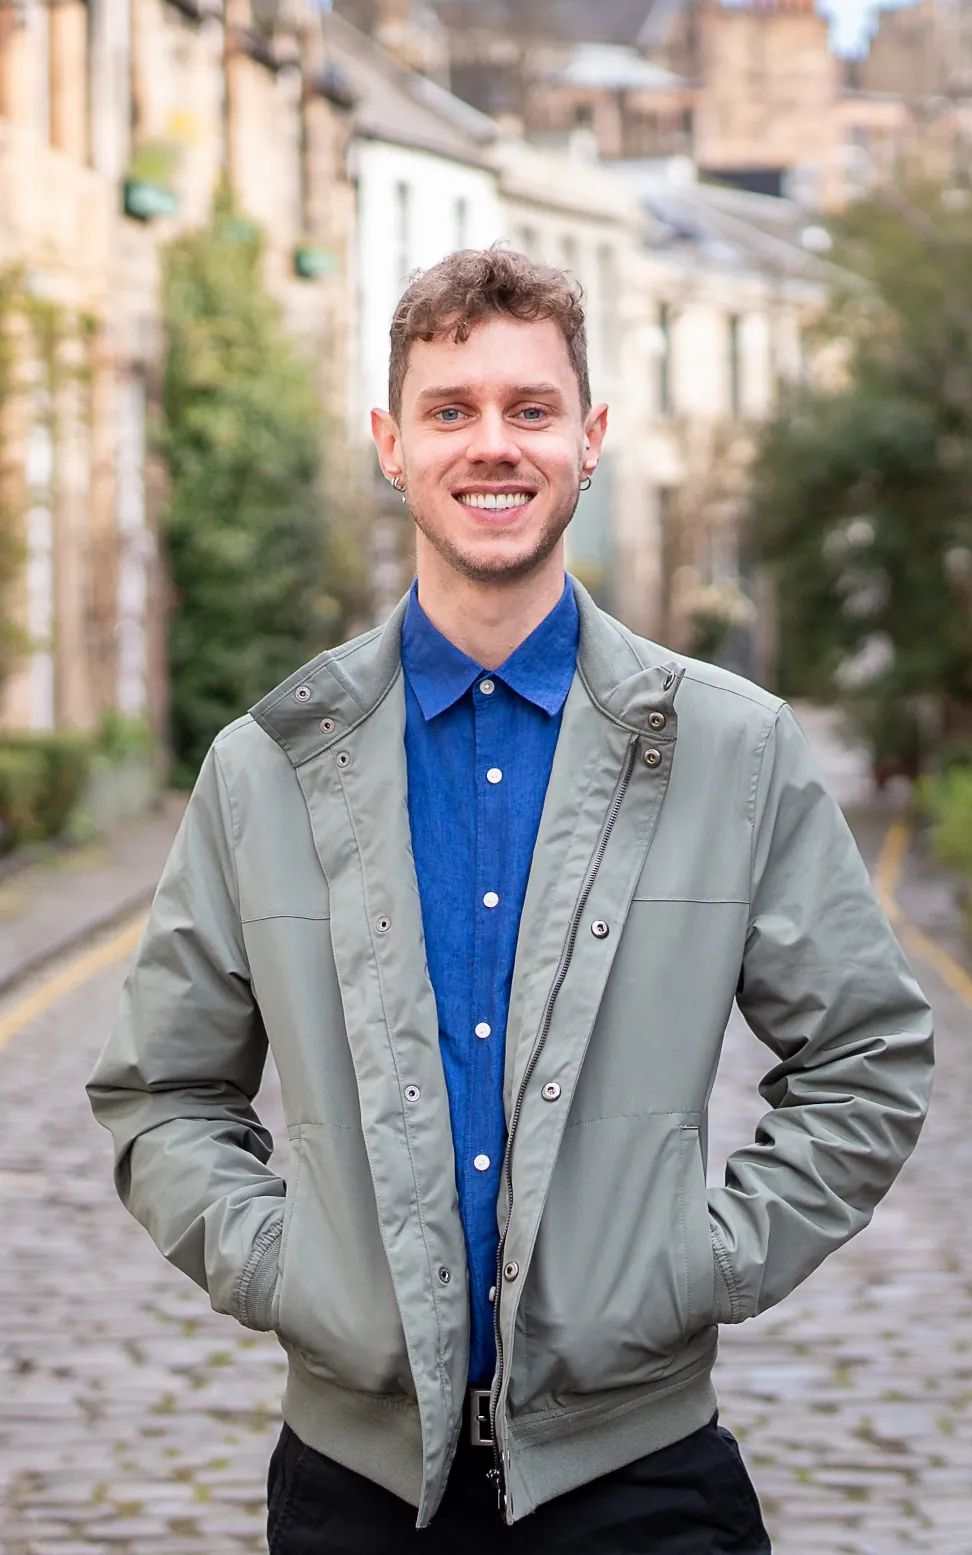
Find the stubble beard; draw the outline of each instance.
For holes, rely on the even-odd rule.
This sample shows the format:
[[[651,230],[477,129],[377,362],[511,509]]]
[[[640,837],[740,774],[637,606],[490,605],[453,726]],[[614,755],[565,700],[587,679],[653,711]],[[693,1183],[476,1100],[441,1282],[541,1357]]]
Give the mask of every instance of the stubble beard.
[[[446,564],[458,574],[469,581],[485,583],[517,580],[527,576],[542,565],[552,553],[572,520],[580,495],[579,488],[555,508],[535,542],[526,552],[507,556],[500,553],[482,559],[465,551],[430,521],[419,504],[414,504],[409,496],[406,505],[417,527]]]

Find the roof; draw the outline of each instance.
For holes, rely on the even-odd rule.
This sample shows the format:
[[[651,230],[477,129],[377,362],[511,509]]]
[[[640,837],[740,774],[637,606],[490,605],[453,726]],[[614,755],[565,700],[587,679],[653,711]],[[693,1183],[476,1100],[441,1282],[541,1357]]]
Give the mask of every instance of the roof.
[[[590,0],[551,0],[552,31],[562,37],[580,42],[619,44],[635,44],[653,7],[649,0],[612,0],[600,5],[592,4]]]
[[[429,151],[459,162],[486,165],[488,148],[498,135],[495,122],[425,76],[410,70],[335,12],[322,12],[321,20],[328,63],[336,67],[355,100],[354,122],[357,132],[364,137]]]
[[[620,44],[635,44],[652,8],[651,0],[611,0],[599,5],[587,0],[546,0],[546,4],[537,8],[537,33],[567,42],[594,42]],[[510,24],[512,12],[518,12],[517,31],[524,31],[523,0],[433,0],[433,5],[447,26],[500,27]]]
[[[712,184],[674,182],[659,171],[657,164],[629,162],[611,164],[632,180],[652,221],[651,246],[683,247],[722,267],[768,271],[790,279],[821,283],[834,280],[839,270],[821,255],[826,238],[818,221],[812,218],[794,201],[764,196]]]
[[[683,77],[644,59],[633,47],[596,43],[584,43],[575,47],[565,67],[557,73],[555,79],[566,84],[598,89],[670,92],[684,90],[688,84]]]

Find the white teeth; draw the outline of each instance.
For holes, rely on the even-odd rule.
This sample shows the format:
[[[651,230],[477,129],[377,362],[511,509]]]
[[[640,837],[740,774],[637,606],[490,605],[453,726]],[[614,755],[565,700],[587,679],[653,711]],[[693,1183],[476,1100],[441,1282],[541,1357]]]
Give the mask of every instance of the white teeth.
[[[531,493],[513,493],[499,494],[487,493],[485,494],[463,494],[457,499],[466,505],[488,509],[504,509],[526,505],[531,499]]]

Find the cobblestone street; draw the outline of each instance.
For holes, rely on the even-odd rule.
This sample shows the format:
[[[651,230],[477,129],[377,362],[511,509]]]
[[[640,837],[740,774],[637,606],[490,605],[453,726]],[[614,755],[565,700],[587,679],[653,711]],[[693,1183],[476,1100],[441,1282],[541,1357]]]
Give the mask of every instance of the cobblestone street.
[[[0,1269],[0,1547],[5,1555],[228,1555],[262,1551],[266,1466],[278,1428],[284,1358],[274,1339],[249,1333],[211,1312],[205,1295],[164,1263],[143,1231],[120,1209],[110,1181],[109,1137],[91,1119],[82,1087],[113,1016],[124,970],[119,964],[95,975],[14,1036],[0,1056],[0,1165],[5,1253]],[[722,1419],[739,1436],[762,1498],[777,1555],[972,1555],[972,1255],[968,1203],[972,1167],[970,1009],[916,955],[915,968],[937,1007],[939,1068],[934,1108],[918,1149],[871,1227],[776,1310],[737,1330],[724,1330],[719,1368]],[[734,1018],[714,1102],[711,1175],[716,1180],[728,1149],[749,1137],[762,1108],[754,1088],[768,1057]],[[905,910],[938,944],[951,944],[955,916],[933,874],[911,859],[898,892]],[[857,826],[871,863],[883,836],[883,819],[868,812]],[[269,1078],[258,1105],[278,1136],[279,1107]]]

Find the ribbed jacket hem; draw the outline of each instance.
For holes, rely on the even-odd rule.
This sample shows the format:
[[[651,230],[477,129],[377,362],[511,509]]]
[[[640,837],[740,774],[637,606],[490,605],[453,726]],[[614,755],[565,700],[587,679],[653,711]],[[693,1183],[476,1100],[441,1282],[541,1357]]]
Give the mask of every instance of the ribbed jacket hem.
[[[335,1461],[375,1482],[417,1507],[421,1496],[423,1473],[422,1433],[417,1402],[406,1399],[385,1399],[375,1395],[346,1390],[311,1373],[293,1351],[288,1351],[289,1369],[282,1407],[283,1417],[301,1441]]]
[[[587,1409],[524,1426],[513,1421],[510,1433],[510,1461],[507,1473],[512,1514],[506,1521],[517,1521],[551,1499],[684,1438],[710,1421],[718,1404],[711,1378],[710,1363],[699,1374],[610,1410]]]
[[[512,1521],[517,1521],[548,1500],[687,1436],[710,1421],[718,1403],[710,1376],[715,1347],[689,1378],[684,1376],[612,1407],[608,1399],[576,1409],[512,1423],[510,1434],[511,1461],[508,1472]],[[289,1371],[282,1412],[292,1430],[309,1446],[418,1507],[421,1499],[423,1471],[421,1423],[416,1402],[406,1399],[386,1399],[341,1388],[310,1373],[295,1353],[289,1351]]]

